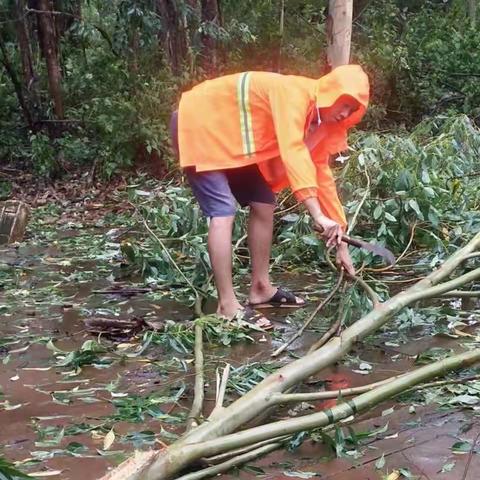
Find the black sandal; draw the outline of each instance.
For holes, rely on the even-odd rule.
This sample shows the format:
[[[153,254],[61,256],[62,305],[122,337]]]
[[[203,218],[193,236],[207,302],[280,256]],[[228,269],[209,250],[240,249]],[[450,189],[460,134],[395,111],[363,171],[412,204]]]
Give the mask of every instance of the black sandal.
[[[243,310],[238,312],[237,319],[241,322],[245,323],[252,327],[256,329],[266,330],[270,330],[274,328],[273,324],[263,315],[259,312],[252,308],[251,306],[247,305]]]
[[[299,304],[295,295],[291,292],[280,287],[279,287],[276,292],[269,300],[265,302],[249,304],[251,307],[258,308],[297,308],[305,306],[306,302],[302,299],[302,300]]]

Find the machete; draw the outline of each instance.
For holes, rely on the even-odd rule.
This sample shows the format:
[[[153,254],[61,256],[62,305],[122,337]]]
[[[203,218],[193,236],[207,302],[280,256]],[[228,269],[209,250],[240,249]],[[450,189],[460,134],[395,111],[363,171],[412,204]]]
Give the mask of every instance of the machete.
[[[348,244],[368,251],[376,255],[381,257],[385,260],[388,265],[395,265],[396,261],[394,254],[386,248],[378,244],[372,243],[367,242],[356,238],[352,238],[346,235],[342,235],[342,241]]]
[[[344,234],[342,237],[342,241],[352,246],[366,250],[374,254],[374,255],[382,257],[388,265],[395,265],[396,261],[394,254],[386,248],[378,244],[366,242],[366,241],[355,238],[350,237]],[[321,233],[324,231],[316,227],[315,230]]]

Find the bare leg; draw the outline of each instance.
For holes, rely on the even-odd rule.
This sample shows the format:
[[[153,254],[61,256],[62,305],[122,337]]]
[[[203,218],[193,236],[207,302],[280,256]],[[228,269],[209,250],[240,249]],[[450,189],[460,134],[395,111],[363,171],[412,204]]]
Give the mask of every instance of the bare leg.
[[[275,205],[264,203],[252,202],[250,205],[250,211],[248,229],[248,243],[250,252],[252,268],[252,278],[249,299],[249,303],[258,303],[265,302],[271,298],[276,292],[277,288],[272,285],[269,275],[269,265],[273,232],[273,216]],[[298,304],[303,304],[303,300],[297,297],[296,300]]]
[[[232,276],[232,228],[234,220],[234,215],[227,217],[214,217],[210,220],[208,239],[208,249],[218,295],[218,302],[217,313],[228,318],[233,318],[238,311],[242,308],[236,297],[233,289]]]
[[[272,297],[276,293],[276,288],[271,284],[269,276],[269,265],[273,231],[273,214],[275,206],[270,204],[253,202],[250,205],[250,210],[248,228],[248,243],[250,252],[252,269],[252,276],[249,300],[252,303],[259,303]]]

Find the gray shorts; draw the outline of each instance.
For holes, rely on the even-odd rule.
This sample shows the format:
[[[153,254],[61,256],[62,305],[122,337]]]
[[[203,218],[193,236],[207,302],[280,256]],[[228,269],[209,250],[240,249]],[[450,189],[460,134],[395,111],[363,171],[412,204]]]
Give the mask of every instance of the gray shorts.
[[[245,167],[213,171],[197,172],[194,167],[189,167],[184,170],[194,195],[198,202],[204,215],[208,217],[221,217],[234,216],[237,208],[236,201],[243,207],[249,205],[254,202],[275,205],[276,201],[275,196],[256,165],[250,165]],[[170,125],[173,146],[178,155],[178,119],[177,112],[173,112]]]

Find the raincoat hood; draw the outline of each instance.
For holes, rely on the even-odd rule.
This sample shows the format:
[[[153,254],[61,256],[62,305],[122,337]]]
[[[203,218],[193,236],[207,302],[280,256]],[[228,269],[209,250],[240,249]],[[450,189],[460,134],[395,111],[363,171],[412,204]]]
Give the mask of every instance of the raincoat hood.
[[[326,108],[332,106],[341,95],[349,95],[358,101],[360,105],[360,109],[364,113],[368,107],[369,97],[369,83],[367,75],[359,65],[344,65],[336,68],[326,75],[317,80],[314,94],[317,108]]]
[[[355,99],[359,104],[359,108],[351,115],[341,122],[329,123],[322,123],[318,129],[307,137],[306,142],[315,163],[324,161],[326,155],[336,154],[347,148],[347,133],[348,129],[359,123],[365,114],[369,101],[369,83],[367,75],[359,65],[345,65],[336,68],[326,75],[317,80],[314,93],[316,108],[329,108],[342,96],[347,95]]]

